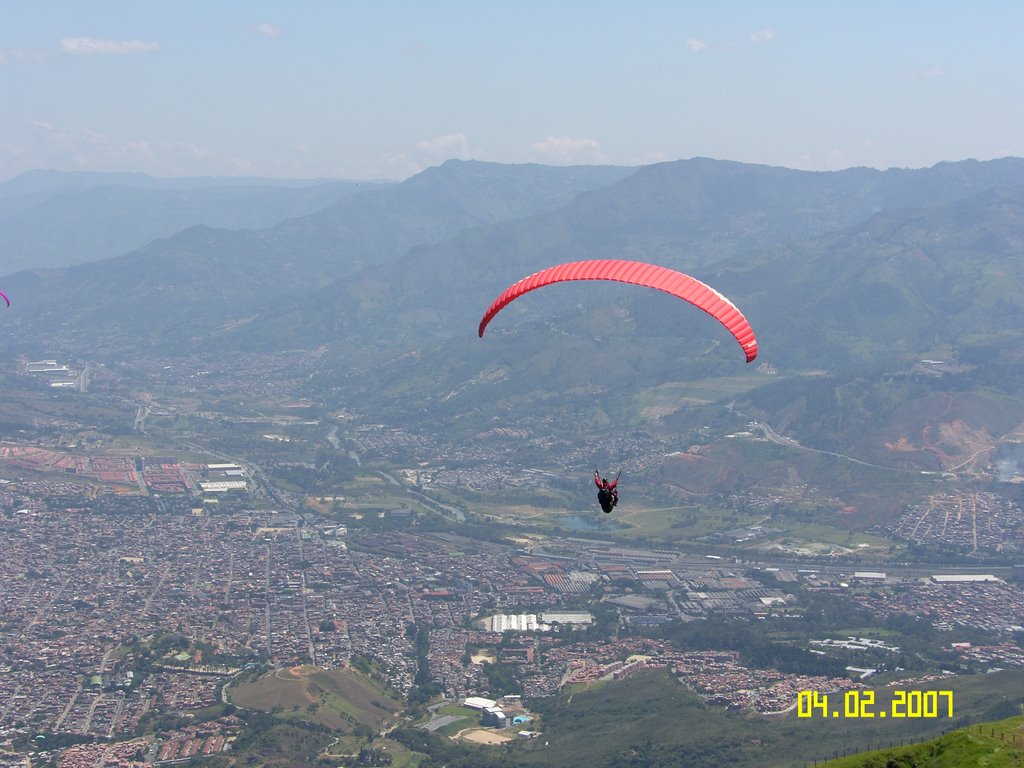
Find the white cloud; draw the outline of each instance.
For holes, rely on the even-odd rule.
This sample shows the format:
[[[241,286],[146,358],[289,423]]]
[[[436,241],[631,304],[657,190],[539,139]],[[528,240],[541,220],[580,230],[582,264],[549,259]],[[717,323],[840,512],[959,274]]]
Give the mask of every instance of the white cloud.
[[[233,160],[225,161],[207,148],[186,141],[153,141],[137,138],[115,139],[103,133],[87,128],[76,131],[66,131],[45,120],[37,120],[32,123],[37,139],[36,154],[40,152],[48,158],[47,163],[56,167],[69,167],[92,170],[138,170],[157,175],[208,175],[219,171],[228,173],[244,171],[244,166]]]
[[[257,27],[257,32],[262,35],[268,37],[276,37],[280,36],[281,32],[280,28],[272,24],[264,22]]]
[[[771,41],[775,35],[775,31],[769,28],[764,28],[750,34],[749,38],[753,43],[758,43]]]
[[[803,153],[785,160],[782,164],[792,169],[810,171],[836,171],[858,166],[880,167],[876,163],[866,162],[867,152],[857,152],[855,148],[853,153],[843,147],[835,147],[821,152]],[[870,149],[872,143],[870,139],[865,139],[862,143],[865,149]]]
[[[114,142],[103,133],[87,128],[75,133],[70,133],[59,129],[48,121],[34,121],[32,124],[38,134],[48,145],[68,154],[76,166],[99,168],[111,161],[130,159],[145,162],[151,160],[154,154],[148,142],[137,140],[129,141],[119,144]]]
[[[929,67],[917,73],[915,77],[922,79],[930,79],[944,77],[948,74],[945,70],[937,67]]]
[[[20,49],[10,49],[8,50],[0,50],[0,66],[4,66],[16,61],[37,61],[45,58],[45,54],[40,51],[36,51]]]
[[[375,170],[363,172],[363,175],[378,176],[382,178],[406,178],[450,159],[468,160],[475,156],[479,158],[485,154],[473,148],[465,134],[458,132],[420,140],[415,143],[414,151],[388,152],[381,153]]]
[[[374,169],[368,177],[376,176],[381,178],[398,179],[404,179],[423,171],[430,164],[414,160],[409,153],[384,151],[380,153],[372,165]]]
[[[647,165],[665,162],[670,159],[669,155],[663,150],[653,150],[631,158],[629,165]]]
[[[0,144],[0,152],[11,157],[24,157],[27,153],[26,148],[22,145],[11,142]]]
[[[232,175],[251,175],[256,171],[256,166],[254,162],[250,160],[241,158],[233,158],[227,161],[227,167],[230,171]]]
[[[607,162],[607,158],[602,151],[599,142],[590,138],[580,138],[547,136],[543,141],[533,143],[530,147],[530,159],[537,162],[547,162],[559,164],[586,164]]]
[[[161,50],[158,42],[142,42],[137,40],[125,41],[113,41],[87,37],[70,37],[61,39],[60,46],[65,53],[80,55],[107,54],[133,54],[151,52]]]
[[[850,158],[848,151],[843,148],[833,148],[828,153],[825,159],[825,167],[829,170],[840,170],[852,167],[854,163]]]
[[[175,142],[162,142],[157,145],[158,150],[173,153],[178,156],[204,160],[212,160],[216,157],[213,151],[190,142],[177,141]]]
[[[466,136],[461,133],[447,134],[428,139],[421,140],[416,143],[416,149],[430,158],[439,159],[445,159],[456,158],[465,160],[470,158],[470,151],[469,142]]]
[[[686,44],[689,49],[694,53],[698,53],[703,50],[707,47],[703,41],[696,38],[691,37],[686,40]]]

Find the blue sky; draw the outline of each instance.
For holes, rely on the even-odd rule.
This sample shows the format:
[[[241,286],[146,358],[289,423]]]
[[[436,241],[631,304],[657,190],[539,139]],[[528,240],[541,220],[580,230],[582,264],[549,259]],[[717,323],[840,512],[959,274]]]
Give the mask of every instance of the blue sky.
[[[817,170],[851,167],[924,167],[940,161],[1024,155],[1024,2],[1002,2],[810,2],[555,2],[455,2],[451,0],[332,2],[54,0],[40,3],[0,0],[0,181],[32,168],[145,172],[156,176],[225,175],[401,179],[453,157],[503,162],[640,164],[699,156]]]

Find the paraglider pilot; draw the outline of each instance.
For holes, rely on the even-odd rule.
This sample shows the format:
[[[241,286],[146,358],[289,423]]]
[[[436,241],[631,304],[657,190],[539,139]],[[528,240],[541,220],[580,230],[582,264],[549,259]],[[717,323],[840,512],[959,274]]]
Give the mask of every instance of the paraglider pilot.
[[[598,501],[604,513],[611,513],[612,509],[617,505],[618,499],[618,493],[617,489],[618,477],[610,483],[607,478],[601,477],[599,470],[595,469],[594,478],[594,482],[598,489]]]

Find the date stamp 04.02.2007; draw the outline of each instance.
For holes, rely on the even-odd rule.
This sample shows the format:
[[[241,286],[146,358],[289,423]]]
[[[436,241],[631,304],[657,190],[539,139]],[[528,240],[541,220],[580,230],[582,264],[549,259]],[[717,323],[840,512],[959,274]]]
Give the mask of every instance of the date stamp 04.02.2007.
[[[797,708],[798,717],[803,718],[815,717],[856,719],[867,718],[953,718],[953,692],[949,690],[892,690],[888,702],[876,701],[875,690],[849,690],[843,693],[823,693],[813,690],[798,691]]]

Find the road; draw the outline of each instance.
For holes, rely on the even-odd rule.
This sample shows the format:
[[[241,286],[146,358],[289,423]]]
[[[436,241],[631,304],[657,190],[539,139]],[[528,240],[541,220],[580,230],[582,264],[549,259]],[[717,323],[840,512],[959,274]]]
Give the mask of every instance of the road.
[[[1009,576],[1012,570],[1011,566],[977,565],[963,565],[945,566],[922,564],[909,562],[864,564],[836,564],[830,560],[803,559],[799,560],[761,560],[745,559],[735,562],[725,559],[712,561],[701,555],[681,555],[678,562],[684,565],[726,569],[767,568],[777,568],[783,570],[813,570],[823,574],[840,575],[849,575],[857,571],[869,568],[873,570],[882,569],[890,576],[901,576],[911,578],[925,577],[937,574],[989,574]]]
[[[875,464],[868,462],[840,453],[804,446],[794,439],[779,434],[767,423],[752,421],[750,424],[751,428],[761,430],[767,440],[776,444],[809,452],[840,458],[862,466],[906,474],[923,475],[939,475],[942,473],[917,470],[910,470]]]

